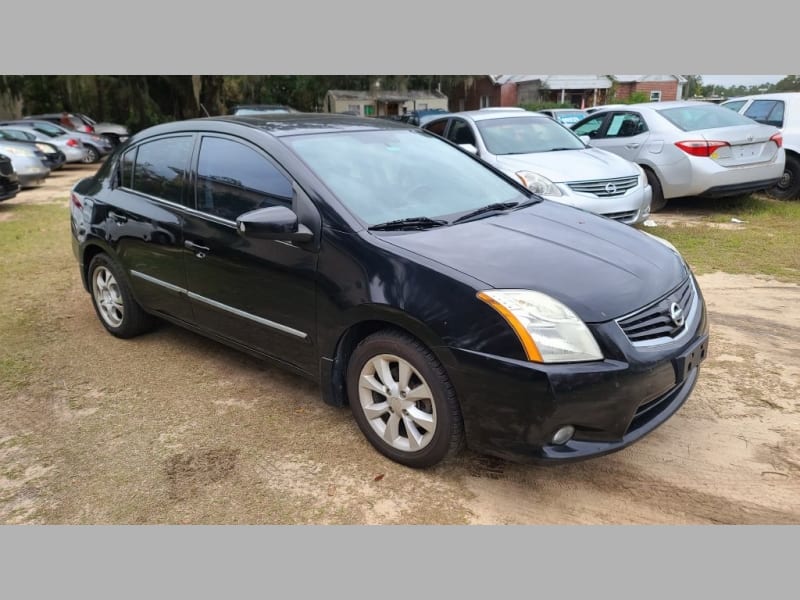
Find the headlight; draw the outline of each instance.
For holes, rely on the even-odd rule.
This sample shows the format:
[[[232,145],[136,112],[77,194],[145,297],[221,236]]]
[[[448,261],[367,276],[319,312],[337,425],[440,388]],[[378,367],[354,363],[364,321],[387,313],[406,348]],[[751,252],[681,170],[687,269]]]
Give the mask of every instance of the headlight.
[[[54,151],[52,148],[44,144],[37,144],[39,143],[35,144],[35,145],[37,149],[46,154],[53,153]]]
[[[26,157],[31,157],[35,156],[34,152],[31,150],[16,148],[8,148],[3,150],[3,153],[17,156]]]
[[[502,315],[518,336],[530,361],[545,363],[557,363],[602,360],[603,355],[593,336],[583,321],[571,310],[560,302],[545,294],[530,290],[488,290],[480,292],[476,295]]]
[[[528,189],[539,195],[559,197],[562,196],[562,192],[553,182],[541,175],[530,171],[520,171],[515,174]]]

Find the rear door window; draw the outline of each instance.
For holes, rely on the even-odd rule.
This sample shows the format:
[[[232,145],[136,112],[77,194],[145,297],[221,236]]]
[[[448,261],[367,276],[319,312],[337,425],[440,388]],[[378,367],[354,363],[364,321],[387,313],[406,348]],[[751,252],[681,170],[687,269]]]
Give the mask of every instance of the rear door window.
[[[186,178],[191,156],[193,143],[193,136],[179,136],[160,139],[140,144],[136,155],[131,186],[133,190],[174,203],[188,205],[190,204],[189,194],[185,192],[187,177]]]
[[[755,100],[747,109],[744,113],[746,116],[761,123],[778,127],[783,127],[784,105],[783,101],[773,100]]]

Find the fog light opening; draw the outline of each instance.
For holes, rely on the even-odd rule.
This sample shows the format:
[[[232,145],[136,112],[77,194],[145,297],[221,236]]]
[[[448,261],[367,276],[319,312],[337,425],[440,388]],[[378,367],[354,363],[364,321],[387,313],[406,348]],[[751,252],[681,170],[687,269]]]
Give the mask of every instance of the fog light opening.
[[[561,445],[565,444],[573,437],[575,430],[574,426],[568,425],[562,427],[556,431],[556,433],[552,436],[551,443],[555,445]]]

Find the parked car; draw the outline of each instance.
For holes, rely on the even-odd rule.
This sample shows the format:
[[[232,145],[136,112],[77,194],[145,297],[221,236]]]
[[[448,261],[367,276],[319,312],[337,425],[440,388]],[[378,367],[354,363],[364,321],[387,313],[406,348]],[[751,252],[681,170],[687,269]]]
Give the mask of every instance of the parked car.
[[[51,134],[55,137],[60,136],[79,140],[83,145],[86,151],[85,158],[80,162],[89,163],[93,163],[99,161],[113,150],[113,146],[107,139],[91,133],[87,133],[68,129],[64,126],[53,123],[49,121],[43,121],[32,119],[25,119],[16,121],[8,121],[0,124],[1,125],[12,125],[15,127],[30,127],[45,133]]]
[[[0,140],[13,141],[26,144],[33,149],[42,153],[40,158],[45,166],[52,170],[60,169],[63,165],[65,160],[65,156],[55,145],[45,142],[27,139],[19,139],[22,137],[5,131],[0,127]]]
[[[105,122],[98,123],[93,119],[82,113],[71,113],[63,112],[61,113],[49,113],[26,116],[24,119],[47,121],[61,126],[69,130],[92,134],[105,138],[114,147],[119,144],[126,141],[130,135],[129,130],[123,125],[113,123]]]
[[[652,212],[662,209],[669,199],[681,197],[722,197],[761,191],[771,187],[779,181],[784,170],[785,158],[780,131],[773,127],[762,125],[715,104],[697,101],[670,101],[627,105],[598,111],[571,127],[576,134],[589,137],[593,146],[612,152],[643,167],[653,189]]]
[[[45,157],[43,152],[28,143],[11,140],[0,139],[0,153],[6,156],[11,160],[14,170],[17,174],[20,187],[24,189],[40,185],[50,173],[50,169],[44,165]]]
[[[274,104],[249,104],[247,105],[238,105],[234,107],[233,114],[236,115],[252,115],[275,114],[294,113],[299,111],[286,105]]]
[[[325,402],[349,406],[361,431],[376,449],[395,461],[414,467],[428,467],[456,453],[464,441],[474,450],[507,458],[555,463],[583,459],[622,449],[663,424],[689,398],[708,347],[708,327],[703,296],[688,266],[671,244],[634,228],[544,199],[471,154],[417,128],[384,120],[329,114],[285,114],[254,118],[220,117],[162,124],[137,133],[92,176],[77,183],[71,194],[71,233],[80,275],[102,325],[111,334],[125,339],[147,331],[155,315],[257,356],[269,358],[318,382]]]
[[[433,119],[446,114],[450,114],[447,110],[439,108],[434,109],[427,109],[413,110],[398,116],[399,120],[410,125],[421,126]]]
[[[64,163],[85,162],[88,155],[87,150],[79,140],[66,134],[47,133],[43,130],[34,126],[24,125],[20,127],[15,127],[14,124],[6,125],[0,124],[0,131],[12,138],[23,141],[41,141],[55,146],[64,156]]]
[[[549,116],[563,125],[568,127],[586,117],[588,113],[583,110],[577,109],[572,109],[563,108],[559,109],[544,109],[536,111]]]
[[[770,195],[780,199],[797,199],[800,195],[800,92],[787,92],[744,96],[729,100],[720,104],[720,106],[733,110],[760,123],[776,127],[781,131],[786,159],[783,175],[777,184],[767,190]]]
[[[14,198],[20,190],[20,186],[18,181],[18,177],[14,169],[10,158],[0,153],[0,201]]]
[[[548,116],[526,110],[511,110],[485,109],[454,113],[427,123],[422,128],[441,136],[457,145],[465,145],[481,158],[524,184],[532,191],[552,200],[594,212],[631,225],[641,223],[649,217],[651,191],[642,169],[630,162],[602,150],[590,148],[571,131]]]

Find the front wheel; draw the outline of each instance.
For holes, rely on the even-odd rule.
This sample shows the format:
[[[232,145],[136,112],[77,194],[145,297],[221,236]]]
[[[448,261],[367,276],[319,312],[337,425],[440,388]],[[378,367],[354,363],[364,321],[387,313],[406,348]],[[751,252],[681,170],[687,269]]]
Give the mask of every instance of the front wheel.
[[[779,182],[774,186],[767,190],[768,195],[780,200],[790,200],[797,199],[800,194],[800,159],[796,156],[787,153],[784,172]]]
[[[370,443],[381,453],[400,464],[416,468],[430,467],[459,451],[463,444],[463,422],[454,390],[443,367],[430,350],[417,340],[401,332],[383,331],[369,336],[358,345],[350,359],[347,371],[347,389],[350,406],[357,424]]]
[[[90,263],[88,271],[92,301],[96,312],[106,330],[117,337],[124,338],[130,338],[140,334],[152,328],[155,319],[143,310],[134,299],[132,294],[122,274],[121,269],[108,255],[102,253],[95,256]]]

